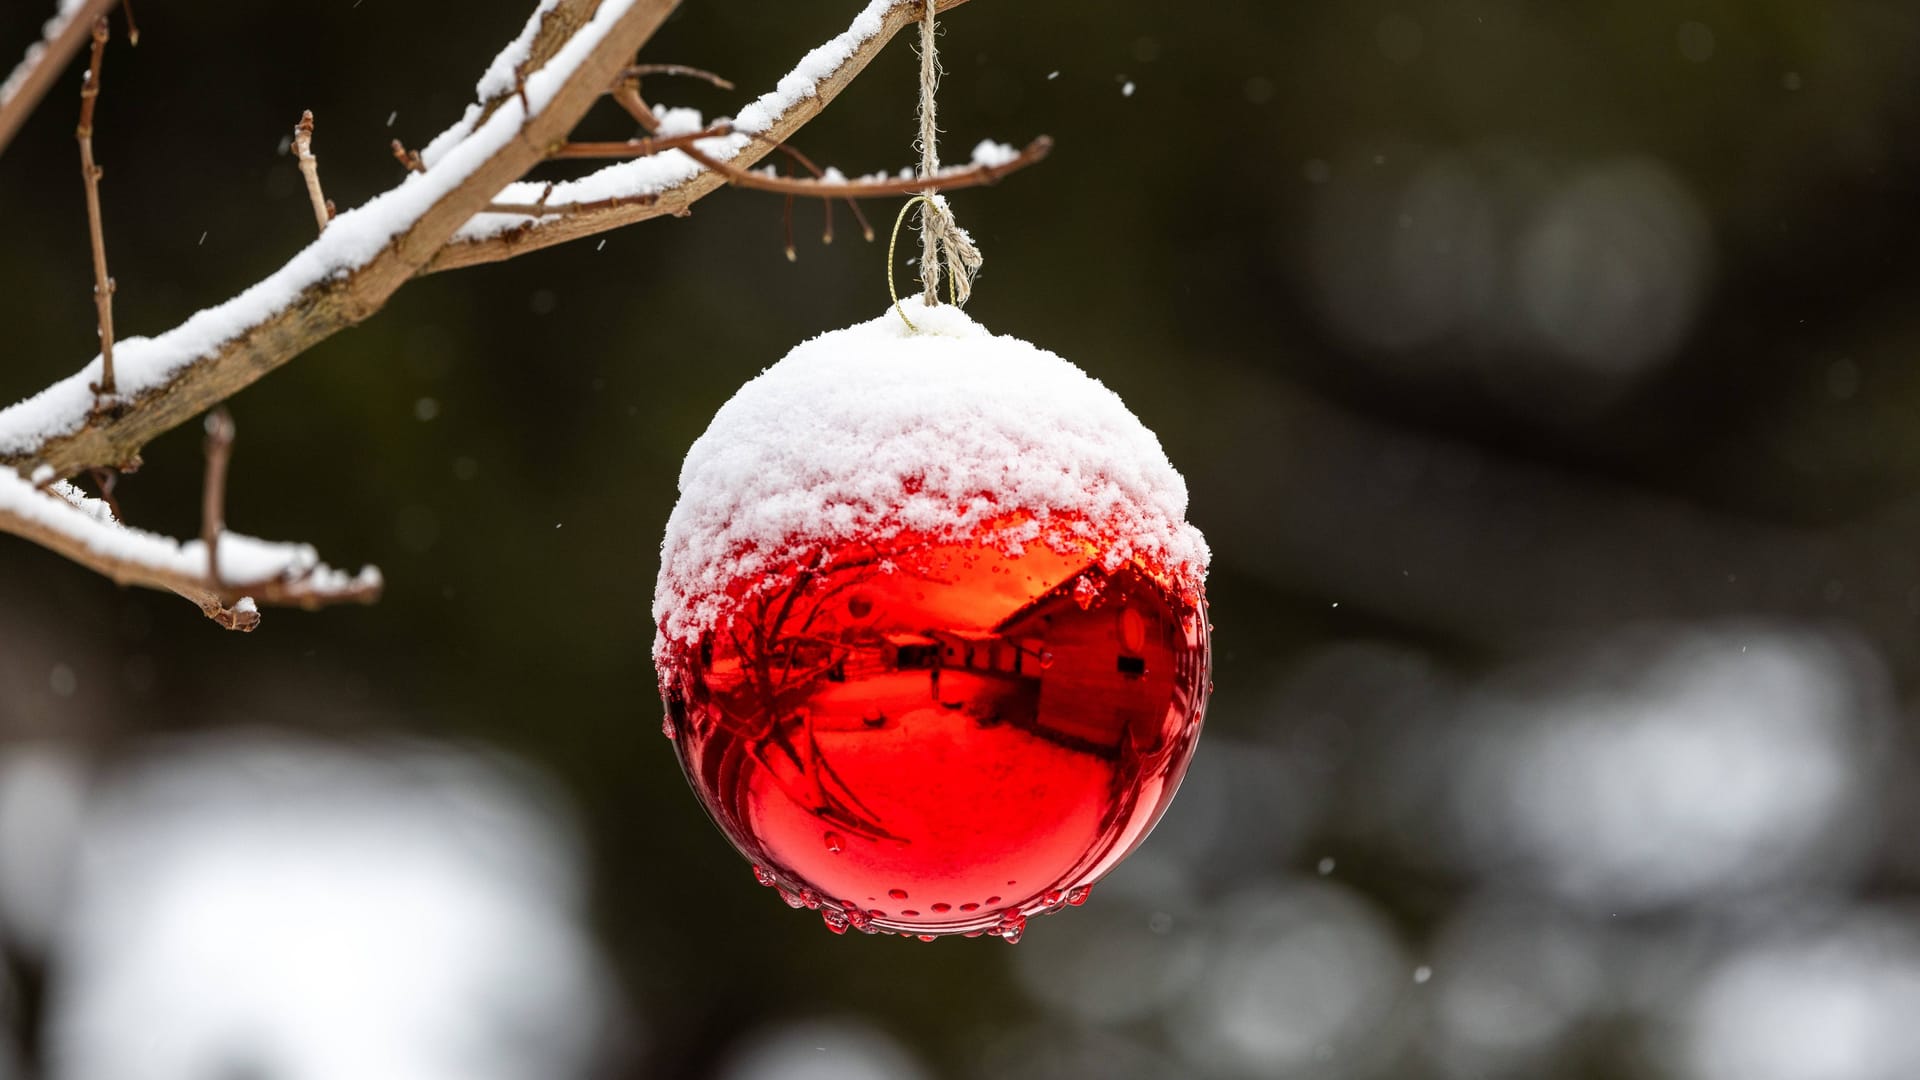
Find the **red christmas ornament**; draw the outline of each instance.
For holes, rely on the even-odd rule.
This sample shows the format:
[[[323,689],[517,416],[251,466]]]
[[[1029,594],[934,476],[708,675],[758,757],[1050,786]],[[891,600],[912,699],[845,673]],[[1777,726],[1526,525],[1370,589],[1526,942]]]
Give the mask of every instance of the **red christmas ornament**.
[[[791,906],[818,909],[830,928],[922,936],[987,933],[1017,941],[1029,916],[1085,902],[1089,887],[1140,843],[1170,803],[1194,750],[1210,685],[1204,542],[1184,520],[1186,490],[1153,436],[1112,393],[1057,356],[982,329],[956,308],[909,304],[916,331],[894,315],[812,340],[741,389],[690,451],[663,551],[655,655],[667,708],[666,727],[691,784],[722,831]]]

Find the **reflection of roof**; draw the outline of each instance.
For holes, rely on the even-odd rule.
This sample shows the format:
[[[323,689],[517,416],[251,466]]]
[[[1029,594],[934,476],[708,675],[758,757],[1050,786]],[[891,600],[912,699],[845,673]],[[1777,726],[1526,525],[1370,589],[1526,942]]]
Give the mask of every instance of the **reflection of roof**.
[[[933,646],[939,644],[936,639],[918,634],[904,633],[886,634],[884,639],[890,644],[897,647],[920,646]]]
[[[999,642],[1002,636],[991,631],[972,631],[947,630],[939,632],[943,635],[967,642]]]
[[[1081,571],[1066,578],[1061,584],[1033,599],[1004,618],[993,628],[996,635],[1004,635],[1012,627],[1060,600],[1070,598],[1077,583],[1084,575],[1095,575],[1103,579],[1107,576],[1096,560],[1088,563]]]

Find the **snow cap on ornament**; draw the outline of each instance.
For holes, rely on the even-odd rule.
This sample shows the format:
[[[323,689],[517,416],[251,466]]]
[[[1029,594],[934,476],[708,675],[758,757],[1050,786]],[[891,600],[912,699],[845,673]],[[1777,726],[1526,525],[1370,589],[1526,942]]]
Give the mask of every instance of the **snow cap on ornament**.
[[[1188,489],[1155,437],[1113,392],[1065,359],[1022,340],[990,333],[955,305],[928,306],[916,296],[876,319],[806,341],[738,391],[689,450],[680,478],[680,499],[668,522],[654,604],[657,661],[673,643],[690,646],[719,623],[742,584],[771,578],[822,547],[912,534],[936,540],[983,539],[1012,550],[1032,542],[1091,544],[1108,570],[1133,561],[1177,591],[1200,589],[1210,556],[1200,532],[1185,521]]]

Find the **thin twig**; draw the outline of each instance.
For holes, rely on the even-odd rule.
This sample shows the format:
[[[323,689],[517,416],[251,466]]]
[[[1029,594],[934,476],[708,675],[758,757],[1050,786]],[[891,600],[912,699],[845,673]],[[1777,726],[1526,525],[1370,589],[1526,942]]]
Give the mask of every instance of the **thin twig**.
[[[201,536],[207,550],[209,582],[217,589],[222,582],[218,556],[219,542],[225,530],[224,510],[226,481],[235,427],[227,409],[223,405],[209,413],[205,423],[205,473],[203,485]]]
[[[138,47],[140,38],[140,32],[135,18],[131,0],[120,0],[121,10],[127,24],[129,42],[130,46]]]
[[[675,77],[690,77],[705,81],[723,90],[735,90],[735,85],[730,81],[709,71],[685,65],[675,64],[635,64],[625,69],[620,76],[620,82],[655,75]]]
[[[123,520],[124,516],[115,495],[119,471],[111,467],[97,467],[90,470],[91,475],[100,493],[99,499],[107,505],[115,520]]]
[[[671,136],[650,137],[619,142],[568,142],[554,149],[548,157],[555,160],[601,159],[625,159],[645,157],[675,149],[685,149],[700,140],[730,134],[731,128],[725,125],[715,125],[703,130]]]
[[[411,173],[422,173],[427,170],[418,152],[407,149],[398,138],[391,140],[391,149],[393,156]]]
[[[299,168],[304,178],[319,231],[324,231],[333,216],[332,205],[324,196],[318,173],[317,159],[311,149],[314,127],[313,112],[307,109],[296,126],[292,147]]]
[[[793,232],[793,216],[795,196],[789,193],[785,198],[784,205],[783,218],[785,253],[789,262],[796,262],[798,257]]]
[[[776,148],[809,172],[815,179],[824,180],[826,173],[806,155],[788,143],[781,143]],[[871,242],[875,239],[874,229],[856,200],[852,198],[842,198],[861,228],[866,241]],[[825,243],[832,243],[832,200],[827,200]]]
[[[89,221],[95,284],[94,290],[103,373],[95,389],[100,398],[112,397],[116,392],[113,351],[114,340],[112,298],[115,287],[108,271],[98,183],[104,172],[96,164],[92,145],[93,123],[100,86],[103,57],[109,34],[108,18],[103,14],[94,23],[90,65],[81,91],[82,105],[76,136],[79,144]]]

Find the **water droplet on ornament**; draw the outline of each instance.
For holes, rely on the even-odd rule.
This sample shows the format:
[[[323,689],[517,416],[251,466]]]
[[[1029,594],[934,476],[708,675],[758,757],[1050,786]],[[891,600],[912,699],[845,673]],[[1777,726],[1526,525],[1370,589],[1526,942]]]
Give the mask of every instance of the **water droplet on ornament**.
[[[671,740],[676,737],[676,729],[670,712],[663,716],[661,728],[663,734],[667,739]]]
[[[872,920],[869,913],[848,901],[842,901],[845,916],[851,925],[862,932],[873,933]]]
[[[819,896],[815,891],[810,888],[803,888],[800,893],[800,898],[804,906],[810,909],[818,909],[821,905],[821,901]]]
[[[826,848],[831,854],[840,854],[844,849],[844,841],[840,834],[829,830],[823,835]]]
[[[951,910],[950,905],[943,903],[935,903],[930,910],[936,913],[945,913]]]
[[[755,864],[752,869],[756,881],[762,886],[771,887],[775,886],[775,880],[771,874],[769,874],[765,868]]]
[[[801,896],[787,889],[783,886],[776,886],[778,894],[783,901],[791,908],[798,909],[806,906]]]
[[[1049,889],[1042,896],[1042,902],[1049,907],[1057,905],[1063,904],[1065,899],[1065,895],[1061,890],[1055,889]]]
[[[977,910],[981,906],[977,903],[969,902],[960,905],[959,910],[962,912],[972,912]]]
[[[992,905],[1000,903],[1002,901],[1002,897],[995,895],[987,898],[985,902],[988,905]]]
[[[1081,885],[1070,890],[1067,896],[1067,903],[1071,906],[1083,906],[1090,897],[1091,885]]]
[[[1051,669],[1055,663],[1055,659],[1053,653],[1046,651],[1042,651],[1039,657],[1039,664],[1043,671]]]
[[[1004,915],[995,932],[1009,944],[1017,944],[1023,935],[1027,921],[1025,916],[1017,912],[1009,912]]]
[[[922,935],[918,935],[918,940],[922,942],[931,942],[935,940],[935,935],[928,935],[924,934]]]
[[[921,914],[918,910],[906,909],[901,912],[901,916],[909,918],[917,917]]]
[[[836,935],[844,934],[848,928],[850,921],[846,914],[829,907],[821,910],[823,920],[828,929]]]
[[[907,891],[897,888],[889,890],[888,894],[890,898],[897,900],[904,900],[909,898]]]

